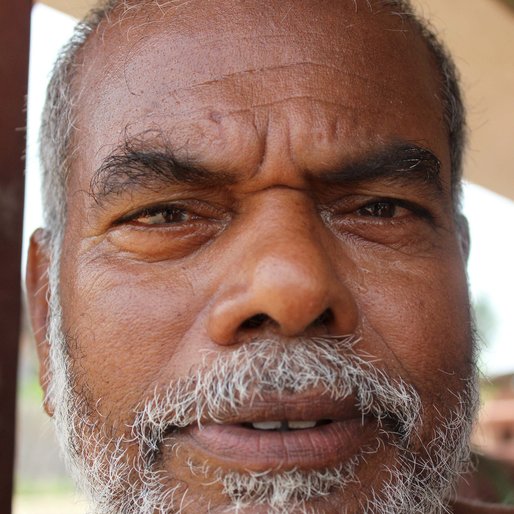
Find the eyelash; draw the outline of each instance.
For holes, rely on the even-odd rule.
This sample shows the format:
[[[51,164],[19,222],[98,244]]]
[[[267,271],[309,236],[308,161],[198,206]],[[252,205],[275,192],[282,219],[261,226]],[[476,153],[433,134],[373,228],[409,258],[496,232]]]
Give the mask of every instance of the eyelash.
[[[186,210],[182,208],[176,206],[170,205],[172,206],[161,206],[149,208],[142,211],[132,219],[135,220],[142,218],[148,218],[155,217],[162,214],[164,219],[163,223],[168,224],[174,224],[182,222],[189,221],[190,220],[181,219],[175,220],[174,217],[181,217],[185,215],[191,219],[195,219],[195,216]]]
[[[136,223],[139,218],[149,218],[163,213],[164,221],[160,223],[144,223],[140,222],[140,224],[149,226],[156,225],[177,225],[200,219],[203,217],[196,214],[192,208],[178,204],[168,203],[147,207],[128,214],[124,216],[115,222],[115,225],[119,225],[127,223]],[[166,217],[172,217],[177,214],[179,215],[186,215],[188,219],[186,220],[166,220]]]
[[[394,207],[394,209],[401,208],[407,209],[415,216],[426,219],[433,222],[433,216],[428,210],[421,206],[412,202],[401,199],[389,198],[380,198],[374,199],[357,208],[355,212],[363,211],[364,209],[381,205]],[[369,214],[360,214],[363,216],[385,219],[395,218],[394,213],[390,216],[384,216]]]

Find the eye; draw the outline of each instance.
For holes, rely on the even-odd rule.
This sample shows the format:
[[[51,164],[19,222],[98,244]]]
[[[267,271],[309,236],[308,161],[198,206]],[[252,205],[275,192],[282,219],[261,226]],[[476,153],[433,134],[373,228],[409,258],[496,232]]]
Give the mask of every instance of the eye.
[[[166,225],[184,223],[200,218],[198,216],[184,208],[173,205],[162,205],[143,209],[120,220],[120,223],[124,223],[128,222],[143,225]]]
[[[399,206],[398,202],[390,200],[381,200],[379,201],[375,201],[365,205],[357,210],[357,214],[361,216],[365,216],[383,218],[392,218],[396,216],[400,206]]]
[[[403,218],[407,219],[423,219],[434,224],[434,219],[433,215],[428,209],[417,203],[402,199],[390,198],[380,198],[369,202],[357,208],[354,212],[360,217],[366,217],[386,220]]]

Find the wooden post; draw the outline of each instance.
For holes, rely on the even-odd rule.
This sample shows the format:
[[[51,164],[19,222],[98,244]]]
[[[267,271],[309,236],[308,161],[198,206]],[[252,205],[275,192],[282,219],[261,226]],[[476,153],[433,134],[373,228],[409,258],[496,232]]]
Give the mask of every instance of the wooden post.
[[[28,78],[29,38],[31,0],[1,0],[0,5],[0,512],[7,514],[11,512],[13,478],[16,379],[20,321],[21,278],[20,269],[24,183],[25,117],[25,102]]]

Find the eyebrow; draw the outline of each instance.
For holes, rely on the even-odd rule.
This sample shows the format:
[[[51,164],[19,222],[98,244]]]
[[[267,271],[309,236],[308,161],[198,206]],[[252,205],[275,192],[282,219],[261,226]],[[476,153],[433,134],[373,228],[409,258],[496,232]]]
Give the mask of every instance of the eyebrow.
[[[434,153],[427,149],[411,143],[397,142],[367,153],[363,157],[344,165],[341,169],[325,172],[317,179],[329,184],[353,185],[378,181],[385,181],[403,186],[407,186],[416,183],[428,186],[440,193],[444,191],[440,175],[441,163]]]
[[[177,184],[184,185],[188,184],[197,187],[219,187],[233,183],[237,180],[232,174],[221,172],[214,172],[206,169],[196,164],[191,160],[176,157],[172,149],[168,147],[154,148],[148,143],[140,147],[130,141],[126,141],[123,146],[105,159],[100,167],[94,174],[90,183],[90,193],[96,203],[100,204],[112,198],[140,188],[157,191],[164,185]]]
[[[158,191],[164,184],[189,185],[197,187],[223,187],[237,182],[237,177],[233,174],[225,172],[214,172],[196,164],[194,161],[176,157],[172,149],[167,145],[154,148],[150,142],[144,142],[127,140],[123,145],[105,159],[100,167],[93,175],[90,185],[90,194],[96,203],[100,205],[113,198],[140,188]],[[420,146],[404,142],[397,142],[374,150],[338,169],[322,172],[310,172],[312,179],[316,182],[354,186],[360,184],[381,181],[406,186],[416,183],[428,186],[439,192],[443,191],[440,175],[440,161],[432,152]]]

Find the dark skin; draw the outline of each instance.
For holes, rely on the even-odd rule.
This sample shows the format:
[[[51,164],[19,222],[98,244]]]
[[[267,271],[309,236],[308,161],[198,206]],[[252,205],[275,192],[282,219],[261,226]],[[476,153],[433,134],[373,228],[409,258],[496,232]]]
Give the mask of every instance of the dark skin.
[[[471,336],[465,270],[467,232],[454,214],[448,139],[439,98],[440,78],[422,39],[391,13],[371,14],[363,3],[356,11],[352,2],[262,2],[258,8],[228,0],[215,4],[193,1],[166,14],[151,11],[104,28],[101,38],[92,38],[84,49],[78,122],[73,143],[78,144],[67,189],[68,214],[60,275],[65,330],[75,342],[70,349],[78,389],[86,389],[115,431],[121,431],[137,405],[157,388],[197,367],[204,352],[229,352],[256,336],[273,335],[287,340],[297,336],[360,334],[359,349],[376,357],[382,369],[413,384],[423,399],[427,441],[436,423],[436,412],[452,407],[454,396],[471,370]],[[50,260],[41,230],[32,237],[27,277],[31,311],[45,378],[48,344],[45,337],[48,309],[45,295],[46,273]],[[263,441],[262,453],[267,458],[210,451],[184,433],[182,441],[192,459],[226,469],[311,468],[315,449],[305,448],[308,458],[276,462]],[[355,498],[384,479],[378,470],[393,461],[395,449],[383,447],[358,474],[363,484],[332,496],[319,512],[337,512],[341,505],[358,512]],[[197,509],[209,504],[215,513],[227,507],[220,489],[192,476],[183,459],[163,455],[163,466],[170,478],[187,484]],[[297,419],[309,419],[310,402],[296,401],[290,407]],[[364,443],[356,430],[344,458],[350,458]],[[316,464],[320,469],[334,463],[325,458]],[[454,512],[491,512],[486,510],[458,510]]]

